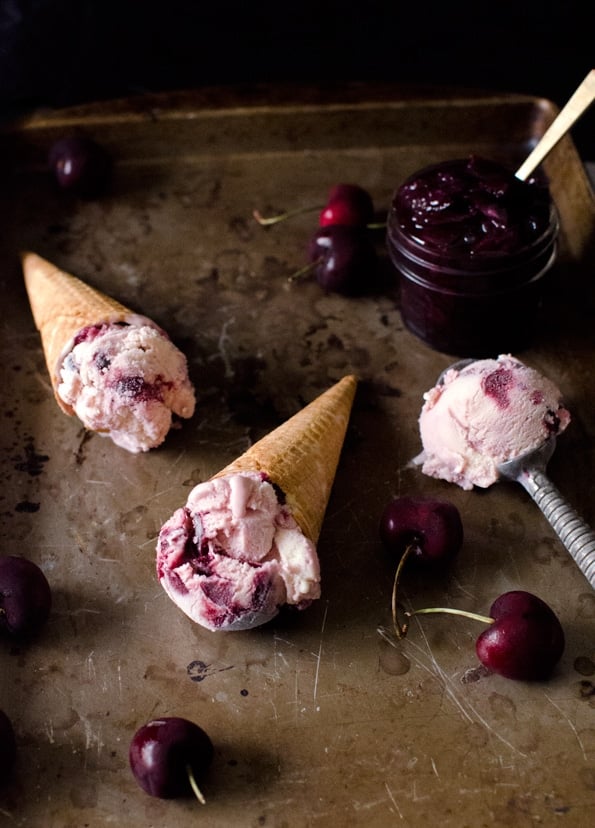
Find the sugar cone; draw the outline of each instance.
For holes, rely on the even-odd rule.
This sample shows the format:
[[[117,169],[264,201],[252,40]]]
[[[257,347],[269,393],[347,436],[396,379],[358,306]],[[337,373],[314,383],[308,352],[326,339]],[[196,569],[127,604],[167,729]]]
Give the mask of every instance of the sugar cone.
[[[32,252],[24,252],[21,257],[25,283],[35,324],[40,333],[47,365],[57,402],[65,412],[72,415],[74,410],[60,398],[57,391],[61,361],[72,346],[74,336],[83,328],[89,325],[111,322],[141,320],[156,327],[151,321],[138,316],[122,304],[91,287],[81,280],[66,272]]]
[[[318,540],[341,452],[355,394],[357,379],[349,374],[280,426],[253,445],[242,455],[214,476],[218,477],[241,471],[265,472],[270,480],[282,490],[297,522],[304,534],[315,544]]]

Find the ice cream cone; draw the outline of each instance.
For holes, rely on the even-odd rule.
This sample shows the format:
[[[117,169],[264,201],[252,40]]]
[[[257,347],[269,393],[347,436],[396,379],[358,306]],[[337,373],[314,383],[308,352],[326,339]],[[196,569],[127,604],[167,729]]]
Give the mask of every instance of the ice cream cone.
[[[35,324],[41,335],[43,349],[55,396],[58,403],[65,412],[72,415],[74,410],[59,397],[57,390],[60,379],[60,367],[62,360],[71,347],[76,334],[86,326],[108,322],[143,320],[147,324],[157,327],[154,323],[139,316],[120,303],[88,285],[78,278],[66,272],[34,253],[25,251],[21,257],[25,283]]]
[[[341,452],[355,394],[357,379],[349,374],[280,426],[253,445],[242,455],[214,476],[218,477],[243,471],[265,472],[272,483],[281,489],[302,532],[315,544],[318,540]]]

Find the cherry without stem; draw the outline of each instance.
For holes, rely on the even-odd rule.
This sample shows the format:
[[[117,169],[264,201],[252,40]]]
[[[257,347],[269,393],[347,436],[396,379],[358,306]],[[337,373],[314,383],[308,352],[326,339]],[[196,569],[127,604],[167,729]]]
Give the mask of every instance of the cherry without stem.
[[[198,784],[212,762],[214,751],[212,743],[206,732],[195,723],[180,717],[166,717],[152,720],[139,728],[132,738],[129,749],[129,761],[132,772],[141,788],[148,794],[154,797],[169,799],[194,795],[203,805],[205,801]]]
[[[51,609],[52,599],[51,588],[42,570],[32,561],[23,557],[9,555],[0,557],[0,631],[12,638],[28,638],[36,634],[47,621]]]
[[[51,147],[48,156],[48,164],[61,190],[69,191],[84,198],[95,198],[103,192],[107,185],[111,169],[111,162],[108,154],[103,147],[88,136],[80,135],[69,135],[58,139]]]

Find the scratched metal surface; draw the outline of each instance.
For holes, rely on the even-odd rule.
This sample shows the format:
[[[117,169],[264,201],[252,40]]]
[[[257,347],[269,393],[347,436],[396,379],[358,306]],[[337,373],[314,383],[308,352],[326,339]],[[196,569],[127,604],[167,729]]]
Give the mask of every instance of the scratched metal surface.
[[[26,828],[120,825],[137,826],[320,826],[410,826],[587,825],[595,820],[595,596],[523,490],[510,483],[471,493],[425,478],[408,462],[420,450],[416,422],[423,393],[451,358],[428,349],[402,328],[395,288],[356,301],[325,294],[310,280],[289,284],[286,278],[301,265],[315,212],[264,232],[250,218],[254,207],[272,211],[320,203],[333,183],[350,179],[368,187],[381,210],[405,175],[423,164],[472,151],[519,159],[552,116],[546,104],[522,98],[310,102],[232,107],[190,99],[163,98],[35,117],[4,131],[14,175],[2,174],[0,272],[3,303],[1,334],[0,525],[5,553],[24,553],[42,565],[54,589],[53,613],[40,638],[28,646],[0,648],[0,704],[14,720],[20,750],[15,777],[0,790],[0,823]],[[206,478],[348,371],[362,379],[319,547],[323,577],[323,598],[309,610],[246,633],[214,634],[192,624],[168,599],[154,579],[154,546],[161,523],[184,501],[191,486]],[[133,457],[64,416],[53,401],[22,283],[17,252],[29,247],[160,322],[187,353],[199,396],[197,414],[160,449]],[[393,495],[420,492],[449,498],[459,507],[465,526],[465,546],[448,577],[436,580],[407,576],[401,597],[412,607],[447,605],[485,613],[498,593],[516,587],[536,592],[557,610],[567,634],[567,649],[552,681],[538,685],[508,681],[479,669],[473,647],[478,625],[460,618],[428,617],[413,624],[409,637],[396,649],[377,636],[378,624],[389,624],[393,566],[380,549],[376,529],[383,506]],[[549,167],[562,214],[564,237],[558,278],[545,304],[539,336],[523,357],[560,384],[575,418],[550,465],[551,477],[589,521],[595,522],[592,482],[594,473],[593,304],[584,242],[592,223],[592,196],[570,142],[565,142]],[[156,715],[184,715],[204,725],[216,746],[215,762],[203,785],[208,804],[150,799],[138,788],[127,767],[128,744],[135,728]],[[48,145],[73,124],[82,124],[115,154],[113,190],[97,202],[79,202],[53,190],[43,163]]]

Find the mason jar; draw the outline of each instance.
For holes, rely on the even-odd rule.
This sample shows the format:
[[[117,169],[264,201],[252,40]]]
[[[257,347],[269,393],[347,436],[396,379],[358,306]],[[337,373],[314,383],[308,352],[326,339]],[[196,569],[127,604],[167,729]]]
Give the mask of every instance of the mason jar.
[[[459,356],[480,357],[521,350],[531,343],[547,276],[556,259],[559,228],[558,214],[546,185],[534,179],[524,183],[496,162],[472,156],[426,167],[410,176],[395,192],[388,215],[387,240],[390,257],[399,274],[401,313],[405,326],[433,349]]]

